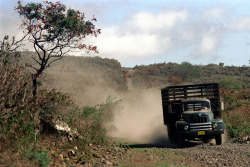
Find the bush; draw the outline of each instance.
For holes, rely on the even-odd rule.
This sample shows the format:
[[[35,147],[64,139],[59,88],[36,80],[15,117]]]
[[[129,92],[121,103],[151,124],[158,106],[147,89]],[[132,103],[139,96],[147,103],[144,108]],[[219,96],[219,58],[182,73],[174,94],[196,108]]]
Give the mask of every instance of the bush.
[[[173,71],[173,75],[176,76],[180,77],[184,80],[190,79],[199,78],[201,77],[201,73],[199,69],[195,66],[194,67],[191,63],[187,62],[182,62],[179,66],[179,64],[174,66]]]
[[[119,105],[121,102],[121,100],[116,100],[116,99],[109,96],[106,101],[105,103],[91,107],[90,106],[86,106],[81,108],[76,108],[69,113],[69,115],[64,115],[64,119],[69,125],[77,130],[81,135],[88,136],[89,138],[89,142],[91,142],[97,144],[101,144],[105,142],[106,140],[106,129],[105,124],[113,119],[114,113],[119,107]]]
[[[221,89],[220,92],[223,98],[225,105],[225,111],[223,111],[222,116],[227,128],[229,136],[232,138],[239,138],[244,137],[250,135],[250,112],[248,99],[249,97],[249,91],[244,90],[236,91],[232,91]]]
[[[223,114],[223,118],[226,123],[226,127],[228,131],[229,136],[232,138],[241,138],[250,135],[250,111],[248,107],[244,106],[245,107],[241,107],[234,110],[226,111]]]
[[[26,158],[30,159],[32,163],[38,165],[42,167],[48,167],[50,163],[51,159],[51,158],[47,151],[43,150],[30,150],[28,151],[20,154]]]
[[[218,81],[220,88],[231,90],[241,90],[242,88],[242,84],[235,79],[233,78],[226,78],[222,79]]]
[[[10,51],[11,46],[9,41],[7,37],[2,41],[4,42],[0,42],[1,46],[0,55],[0,103],[0,145],[1,151],[9,148],[17,148],[23,146],[28,146],[29,142],[33,142],[35,134],[34,127],[34,122],[31,116],[32,111],[27,108],[32,106],[32,91],[31,79],[29,75],[25,70],[25,67],[19,64],[19,52]]]
[[[57,91],[54,88],[52,91],[44,90],[40,90],[35,100],[32,93],[32,80],[30,74],[26,70],[24,66],[19,63],[19,57],[17,52],[9,50],[11,47],[6,37],[3,42],[0,42],[1,46],[0,55],[0,73],[1,71],[0,80],[0,151],[8,150],[12,149],[17,150],[21,148],[25,149],[29,147],[32,147],[32,143],[35,144],[38,138],[39,132],[41,133],[45,126],[49,124],[56,114],[60,114],[59,110],[64,107],[72,103],[69,98],[68,95]]]

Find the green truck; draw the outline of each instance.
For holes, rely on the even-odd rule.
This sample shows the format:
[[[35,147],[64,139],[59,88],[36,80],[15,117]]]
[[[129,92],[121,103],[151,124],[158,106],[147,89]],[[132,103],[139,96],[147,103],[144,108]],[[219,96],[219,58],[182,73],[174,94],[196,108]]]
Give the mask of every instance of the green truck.
[[[185,140],[201,140],[207,144],[211,139],[215,139],[217,145],[222,145],[222,135],[224,132],[224,124],[221,118],[221,111],[223,108],[223,103],[220,101],[219,86],[217,83],[212,83],[210,84],[184,85],[185,86],[171,86],[161,89],[164,124],[167,126],[169,140],[178,144],[183,144]]]

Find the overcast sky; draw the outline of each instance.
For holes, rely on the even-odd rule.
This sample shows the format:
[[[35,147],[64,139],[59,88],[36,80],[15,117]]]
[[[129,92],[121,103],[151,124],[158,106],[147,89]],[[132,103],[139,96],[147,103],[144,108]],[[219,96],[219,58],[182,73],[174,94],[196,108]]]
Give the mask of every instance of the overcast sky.
[[[227,65],[241,66],[245,65],[249,66],[250,54],[250,0],[61,0],[69,8],[77,9],[86,14],[87,18],[91,19],[93,15],[97,18],[96,27],[101,29],[102,34],[91,41],[86,41],[86,43],[93,43],[97,45],[100,53],[97,56],[116,59],[125,67],[132,67],[136,65],[146,65],[155,63],[170,62],[180,63],[184,61],[187,61],[193,64],[208,64],[213,63],[218,64],[221,62]],[[17,6],[17,0],[0,0],[0,37],[6,34],[18,36],[22,35],[22,31],[17,27],[21,24],[18,16],[14,11],[14,7]],[[88,56],[96,56],[94,53]],[[38,0],[33,0],[33,2],[38,2]],[[29,1],[23,0],[24,3]],[[83,52],[82,55],[87,55]]]

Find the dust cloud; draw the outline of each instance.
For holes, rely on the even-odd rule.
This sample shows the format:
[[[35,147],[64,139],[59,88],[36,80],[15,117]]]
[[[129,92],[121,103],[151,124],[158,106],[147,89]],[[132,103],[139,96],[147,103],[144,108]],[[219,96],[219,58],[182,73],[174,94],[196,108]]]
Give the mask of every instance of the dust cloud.
[[[162,109],[161,102],[160,89],[132,89],[127,92],[125,96],[123,94],[122,103],[123,108],[119,111],[115,113],[115,119],[113,120],[113,124],[115,128],[110,134],[115,137],[124,139],[127,141],[135,143],[155,143],[159,144],[167,141],[167,132],[166,128],[163,123]]]
[[[113,128],[110,132],[111,136],[124,139],[126,141],[137,143],[155,143],[159,144],[160,141],[167,142],[167,129],[163,123],[161,96],[160,89],[152,88],[148,89],[144,88],[134,88],[130,77],[128,80],[128,91],[124,92],[118,91],[111,85],[112,83],[106,81],[103,77],[106,69],[89,64],[77,63],[81,61],[76,58],[74,59],[65,59],[48,70],[47,76],[46,87],[51,88],[55,88],[61,91],[66,92],[71,94],[78,105],[83,106],[93,106],[98,104],[105,103],[108,96],[115,98],[118,100],[123,100],[121,104],[122,108],[116,111],[114,111],[115,115],[113,122],[109,122]]]

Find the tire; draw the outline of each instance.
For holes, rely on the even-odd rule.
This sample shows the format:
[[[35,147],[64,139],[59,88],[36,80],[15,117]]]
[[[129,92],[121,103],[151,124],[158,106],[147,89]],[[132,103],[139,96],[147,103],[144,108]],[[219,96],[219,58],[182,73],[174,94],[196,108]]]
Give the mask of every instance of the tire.
[[[184,140],[183,136],[176,134],[176,130],[174,126],[168,126],[168,136],[170,144],[174,146],[175,147],[181,147],[185,146],[185,138]]]
[[[168,128],[168,137],[170,144],[176,144],[176,138],[175,129],[173,127],[169,126],[168,126],[167,130]]]
[[[222,135],[220,134],[221,135],[216,135],[215,137],[216,145],[221,145],[222,143]]]
[[[178,135],[177,136],[177,145],[180,147],[184,147],[185,145],[185,138],[182,137],[184,136]]]

